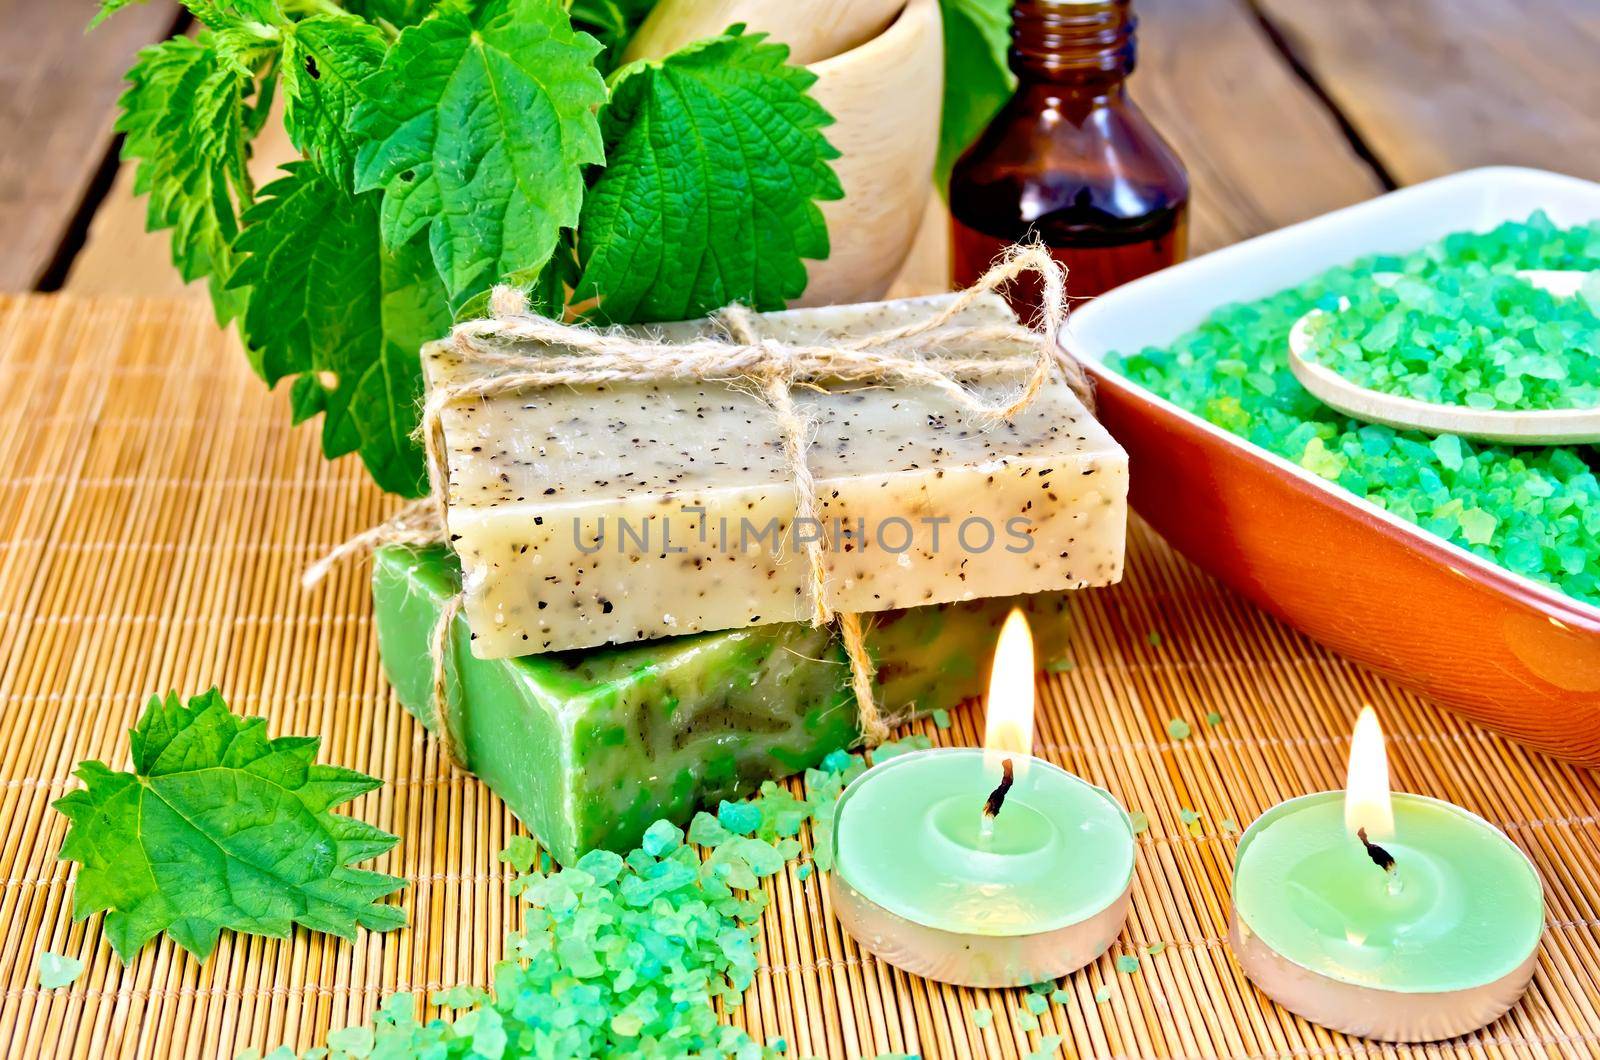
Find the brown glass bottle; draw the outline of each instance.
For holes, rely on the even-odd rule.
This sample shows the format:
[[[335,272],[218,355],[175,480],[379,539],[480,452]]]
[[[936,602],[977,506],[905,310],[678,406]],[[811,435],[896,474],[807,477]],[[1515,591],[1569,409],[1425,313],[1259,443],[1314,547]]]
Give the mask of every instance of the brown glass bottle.
[[[1096,296],[1122,283],[1180,260],[1186,251],[1189,184],[1181,161],[1127,94],[1125,82],[1134,67],[1136,21],[1126,0],[1015,0],[1009,62],[1020,81],[1014,96],[954,168],[948,195],[952,221],[953,280],[958,287],[974,282],[1005,246],[1037,236],[1069,270],[1068,295],[1074,299]],[[1020,313],[1030,314],[1037,305],[1037,285],[1018,282],[1007,296]]]

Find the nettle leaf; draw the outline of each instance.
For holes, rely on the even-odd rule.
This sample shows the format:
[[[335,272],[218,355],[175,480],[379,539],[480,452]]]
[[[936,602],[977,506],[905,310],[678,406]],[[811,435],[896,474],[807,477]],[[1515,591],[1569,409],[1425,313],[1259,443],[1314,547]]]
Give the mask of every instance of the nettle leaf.
[[[381,31],[358,18],[345,15],[318,15],[296,22],[284,35],[282,61],[285,100],[284,121],[292,143],[325,173],[348,185],[357,147],[346,127],[360,98],[356,86],[379,69],[388,46]]]
[[[578,242],[583,271],[575,298],[600,297],[600,314],[611,320],[633,322],[689,319],[738,300],[759,310],[778,309],[805,289],[805,258],[826,258],[829,248],[826,226],[816,200],[838,199],[843,193],[828,161],[839,156],[820,131],[832,118],[807,92],[816,75],[785,63],[789,49],[737,28],[689,46],[663,60],[631,64],[620,73],[601,118],[608,162],[585,200]]]
[[[254,86],[248,74],[218,53],[208,32],[193,38],[179,37],[142,50],[129,76],[131,86],[121,99],[122,111],[115,128],[124,134],[123,159],[138,159],[134,185],[136,193],[148,195],[147,226],[152,231],[171,228],[173,261],[185,283],[208,277],[219,320],[226,322],[242,308],[242,296],[224,286],[233,266],[231,244],[239,230],[238,211],[253,198],[247,169],[246,98]]]
[[[389,52],[380,71],[362,86],[365,100],[355,113],[353,131],[364,140],[356,165],[356,190],[383,189],[383,235],[388,246],[401,247],[426,228],[433,259],[455,304],[498,281],[529,284],[550,259],[562,229],[576,226],[584,192],[582,166],[605,161],[594,109],[605,99],[605,85],[592,60],[601,47],[593,38],[573,30],[564,9],[553,0],[492,0],[471,14],[453,6],[404,31]]]
[[[352,13],[374,22],[385,22],[396,28],[404,28],[419,23],[435,9],[439,0],[345,0],[343,6]]]
[[[298,162],[285,167],[285,176],[262,189],[260,201],[246,216],[247,227],[236,245],[241,258],[233,283],[253,290],[241,327],[257,371],[270,384],[292,375],[291,404],[296,423],[323,413],[322,447],[329,459],[357,451],[378,484],[386,490],[415,497],[426,490],[422,452],[413,438],[422,394],[419,350],[425,342],[445,336],[452,322],[448,303],[424,242],[419,239],[390,251],[381,241],[378,193],[352,196],[310,163]]]
[[[117,12],[134,4],[146,2],[146,0],[102,0],[98,10],[89,23],[89,30],[97,27]]]
[[[213,28],[241,21],[272,22],[285,20],[276,0],[180,0],[183,6],[201,22]],[[101,0],[99,9],[90,22],[88,29],[94,29],[114,14],[124,8],[148,2],[148,0]]]
[[[979,136],[1013,92],[1015,80],[1006,60],[1010,41],[1010,0],[940,0],[943,29],[945,70],[940,139],[935,176],[938,187],[945,189],[955,161]]]
[[[223,928],[280,938],[288,935],[293,924],[353,939],[357,925],[381,931],[404,926],[403,910],[377,901],[404,886],[403,878],[348,867],[391,849],[398,837],[330,810],[381,785],[375,778],[350,770],[314,763],[320,740],[301,737],[268,738],[264,719],[235,716],[215,689],[182,704],[175,693],[152,698],[131,737],[132,772],[115,772],[99,761],[82,762],[75,774],[86,784],[53,803],[72,822],[59,856],[79,863],[74,896],[74,920],[107,910],[103,930],[125,963],[161,932],[202,960],[210,954]]]

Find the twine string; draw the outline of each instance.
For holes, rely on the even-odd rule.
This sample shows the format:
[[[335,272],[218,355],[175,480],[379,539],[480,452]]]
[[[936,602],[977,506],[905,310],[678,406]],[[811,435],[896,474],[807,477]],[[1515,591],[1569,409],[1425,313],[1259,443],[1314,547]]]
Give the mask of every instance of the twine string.
[[[432,666],[432,699],[438,733],[446,757],[456,766],[466,769],[466,760],[461,738],[457,733],[458,728],[464,731],[465,718],[456,715],[449,692],[449,656],[454,623],[464,604],[464,594],[458,593],[445,602],[430,634],[429,647]]]
[[[1012,246],[980,279],[933,314],[912,323],[822,343],[793,343],[760,336],[755,315],[743,306],[731,305],[712,318],[724,335],[674,343],[639,333],[567,323],[529,314],[526,296],[514,287],[496,287],[490,298],[491,317],[458,325],[452,332],[453,349],[464,360],[495,371],[478,379],[434,389],[425,401],[419,432],[425,451],[432,496],[408,506],[387,522],[344,543],[306,571],[305,583],[314,585],[340,558],[380,544],[436,542],[447,537],[449,472],[443,413],[457,403],[550,388],[670,381],[719,382],[748,387],[772,412],[795,497],[795,521],[820,526],[818,489],[807,459],[812,423],[792,397],[795,385],[900,383],[934,388],[984,424],[1009,420],[1033,403],[1053,376],[1059,377],[1092,409],[1092,388],[1081,366],[1064,353],[1058,340],[1066,319],[1065,270],[1041,245]],[[890,734],[873,692],[874,673],[858,614],[836,611],[829,602],[827,565],[821,538],[804,543],[812,625],[835,624],[848,658],[864,741],[871,747]],[[1043,298],[1038,319],[1032,328],[1013,323],[960,324],[957,319],[980,299],[1029,271],[1039,276]],[[444,610],[432,636],[436,717],[453,761],[460,762],[444,677],[449,624],[461,608],[459,594]],[[1015,392],[999,401],[984,401],[969,385],[1025,376]],[[999,344],[1032,346],[1032,357],[985,357],[982,351]]]

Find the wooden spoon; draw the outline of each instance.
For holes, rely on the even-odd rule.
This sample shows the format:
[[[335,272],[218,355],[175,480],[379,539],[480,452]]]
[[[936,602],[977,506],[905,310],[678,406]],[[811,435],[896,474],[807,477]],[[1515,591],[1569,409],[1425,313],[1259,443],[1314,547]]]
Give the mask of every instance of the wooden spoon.
[[[1600,407],[1538,410],[1480,410],[1461,405],[1433,403],[1365,388],[1317,362],[1305,358],[1312,345],[1310,322],[1323,311],[1314,309],[1297,320],[1289,335],[1289,363],[1292,373],[1304,388],[1333,409],[1355,418],[1400,429],[1452,434],[1481,440],[1518,445],[1556,445],[1600,442]],[[1516,276],[1561,298],[1576,295],[1592,274],[1581,271],[1531,270],[1518,272]],[[1396,274],[1375,274],[1373,278],[1378,283],[1393,282]]]

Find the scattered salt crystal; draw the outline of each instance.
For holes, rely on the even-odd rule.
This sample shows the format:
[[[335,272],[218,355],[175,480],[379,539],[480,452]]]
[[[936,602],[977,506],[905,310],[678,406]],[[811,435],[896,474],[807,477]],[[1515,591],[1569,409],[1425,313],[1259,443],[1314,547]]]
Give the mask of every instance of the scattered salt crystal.
[[[1059,1055],[1059,1050],[1063,1040],[1060,1035],[1044,1035],[1040,1038],[1038,1048],[1028,1054],[1028,1060],[1045,1060]]]
[[[728,830],[738,835],[747,836],[753,834],[762,822],[762,810],[752,802],[741,802],[737,803],[722,801],[718,809],[718,818]]]
[[[40,988],[47,990],[52,990],[67,986],[76,981],[83,971],[84,965],[80,959],[60,955],[47,951],[39,953],[38,964],[38,977]]]

